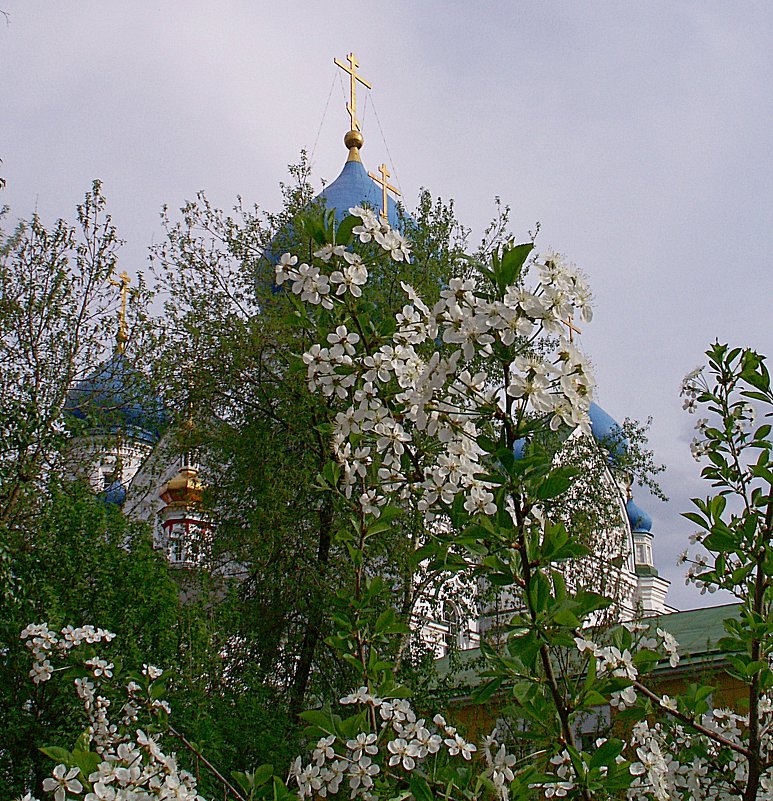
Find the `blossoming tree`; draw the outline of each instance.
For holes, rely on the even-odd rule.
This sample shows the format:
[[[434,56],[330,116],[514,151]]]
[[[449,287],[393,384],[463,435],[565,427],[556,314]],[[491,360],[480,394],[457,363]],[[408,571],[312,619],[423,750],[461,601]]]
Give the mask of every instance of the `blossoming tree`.
[[[333,421],[334,464],[323,478],[330,488],[352,504],[352,552],[355,563],[364,566],[370,532],[407,508],[417,510],[430,525],[420,558],[446,557],[460,542],[475,553],[484,575],[518,594],[521,609],[508,622],[505,654],[488,650],[492,679],[477,696],[481,702],[508,682],[533,734],[547,744],[518,769],[503,749],[487,750],[490,778],[499,794],[598,797],[627,791],[630,797],[695,797],[700,792],[721,797],[758,798],[768,791],[769,752],[767,687],[768,549],[771,530],[770,426],[751,431],[750,401],[771,404],[770,381],[762,360],[751,352],[717,346],[707,355],[717,383],[696,383],[698,372],[684,384],[689,406],[701,402],[720,419],[716,429],[703,419],[699,426],[711,464],[703,472],[722,491],[687,515],[709,532],[701,541],[715,557],[714,569],[694,574],[705,588],[727,587],[740,595],[750,619],[728,624],[731,674],[748,685],[749,716],[709,707],[710,688],[692,688],[680,699],[658,696],[642,678],[665,655],[673,667],[678,661],[677,644],[666,630],[636,634],[644,626],[622,625],[612,633],[612,645],[600,646],[581,635],[608,600],[568,582],[556,565],[587,553],[558,520],[546,514],[546,502],[567,490],[574,473],[539,446],[543,430],[587,431],[587,410],[593,384],[586,361],[563,337],[563,322],[572,312],[590,317],[589,294],[581,278],[552,255],[537,261],[541,280],[531,292],[520,278],[531,244],[505,249],[467,279],[452,279],[431,308],[406,284],[406,302],[387,341],[365,323],[347,297],[346,275],[357,278],[355,299],[368,276],[361,258],[346,249],[347,242],[328,243],[314,253],[317,264],[300,264],[288,253],[277,267],[278,282],[290,281],[293,293],[330,314],[330,334],[304,354],[310,388],[350,403]],[[363,686],[357,699],[366,707],[373,750],[380,735],[375,711],[387,703],[381,732],[390,730],[391,705],[381,697],[392,690],[388,664],[374,671],[376,637],[369,637],[355,603],[353,615],[343,618],[337,645],[362,665]],[[591,754],[580,749],[575,727],[578,716],[608,704],[620,710],[635,706],[639,719],[629,748],[621,739],[603,738]],[[406,256],[402,238],[366,209],[350,210],[361,222],[350,229],[364,244],[373,241],[398,260]],[[409,716],[407,735],[388,742],[389,765],[411,770],[429,754],[429,729],[417,739]],[[336,791],[341,777],[326,770],[318,749],[314,764],[296,770],[301,795]],[[574,640],[580,659],[561,674],[555,654]],[[368,773],[351,786],[353,795],[366,794],[377,771],[368,758]],[[727,494],[737,495],[743,511],[722,519]],[[457,785],[459,772],[441,776],[446,795]],[[354,599],[360,598],[369,578],[363,566]],[[522,458],[515,458],[514,448],[523,438],[530,444]],[[665,744],[674,752],[670,761],[660,758]],[[665,715],[651,727],[653,710]]]
[[[309,263],[285,253],[276,267],[277,281],[303,302],[298,312],[321,337],[303,355],[310,390],[343,403],[332,422],[333,460],[322,474],[322,481],[350,511],[349,547],[357,575],[354,593],[337,617],[340,633],[331,640],[361,672],[363,687],[346,702],[360,701],[371,752],[356,749],[346,756],[332,747],[353,718],[341,722],[342,730],[316,713],[311,720],[324,736],[311,764],[295,768],[301,795],[334,793],[346,768],[353,795],[369,795],[380,767],[371,758],[385,739],[389,768],[418,769],[412,792],[430,792],[427,772],[418,767],[447,741],[455,743],[442,720],[436,734],[405,710],[394,726],[394,697],[404,691],[394,687],[392,666],[379,655],[380,642],[398,626],[388,616],[368,622],[369,592],[378,581],[369,565],[370,540],[403,514],[422,515],[427,528],[415,559],[452,568],[467,564],[517,597],[520,610],[506,623],[507,643],[505,656],[488,649],[494,675],[479,699],[498,690],[512,674],[524,680],[519,701],[543,727],[542,736],[578,751],[572,717],[596,703],[595,689],[570,691],[570,682],[557,670],[552,651],[573,642],[571,634],[609,601],[591,590],[569,585],[558,565],[587,554],[589,549],[570,536],[561,520],[546,513],[551,501],[566,492],[577,472],[544,446],[551,431],[573,436],[589,432],[588,410],[594,382],[585,358],[567,338],[565,321],[573,314],[590,320],[590,293],[581,276],[553,253],[533,261],[540,278],[529,289],[524,269],[534,245],[505,246],[486,264],[471,264],[467,274],[450,280],[430,307],[411,286],[404,284],[405,302],[392,324],[379,328],[364,314],[360,299],[368,277],[368,259],[385,252],[398,262],[409,256],[405,240],[369,210],[355,207],[331,240],[321,244]],[[493,739],[486,744],[489,786],[503,795],[515,781],[525,793],[531,787],[561,788],[545,771],[553,754],[543,752],[543,765],[515,772],[515,760]],[[609,786],[624,787],[631,779],[625,765],[615,762],[623,743],[611,741],[582,778],[587,793],[602,775]],[[464,770],[450,768],[432,781],[449,793],[463,782]],[[350,237],[367,248],[349,249]],[[464,746],[448,746],[464,755]]]
[[[326,640],[355,674],[358,688],[333,705],[303,713],[313,745],[309,759],[296,759],[287,786],[267,767],[238,775],[238,789],[222,776],[226,791],[238,798],[286,797],[415,798],[647,798],[764,798],[770,795],[770,681],[769,545],[771,530],[770,426],[750,429],[750,403],[773,405],[769,376],[760,356],[717,346],[709,353],[714,384],[694,373],[685,385],[689,406],[704,404],[719,423],[701,422],[701,452],[711,460],[703,475],[721,488],[718,497],[700,503],[691,518],[703,529],[702,543],[714,561],[702,560],[693,578],[707,588],[722,587],[737,592],[744,607],[739,621],[727,622],[729,672],[748,689],[748,714],[711,709],[709,688],[692,687],[677,698],[657,694],[646,676],[660,660],[678,663],[677,644],[666,630],[627,623],[600,635],[592,627],[610,600],[579,582],[567,567],[592,551],[568,529],[558,500],[568,492],[578,472],[555,445],[587,433],[593,379],[587,361],[564,334],[571,314],[590,319],[590,294],[582,277],[555,254],[533,257],[533,244],[506,245],[442,285],[433,304],[403,282],[404,302],[393,318],[377,314],[367,295],[375,275],[384,280],[384,261],[399,264],[411,256],[408,242],[369,209],[356,208],[336,227],[331,214],[312,230],[316,243],[304,258],[285,252],[276,265],[277,302],[285,304],[308,345],[287,369],[299,369],[329,415],[319,432],[330,438],[331,457],[318,476],[318,487],[336,507],[336,540],[349,554],[353,581],[338,593],[332,613],[336,632]],[[399,683],[399,652],[390,643],[407,635],[409,623],[381,602],[391,580],[383,570],[385,537],[408,518],[422,522],[414,556],[416,570],[471,571],[476,578],[507,591],[516,599],[516,611],[501,622],[501,647],[483,646],[487,667],[475,696],[480,703],[505,697],[520,713],[526,747],[517,755],[494,733],[477,746],[441,714],[421,717],[407,700],[411,692]],[[90,682],[108,677],[114,666],[95,655],[83,662],[90,676],[76,685],[90,720],[80,753],[50,752],[59,762],[45,788],[60,801],[88,790],[87,801],[111,801],[120,797],[192,797],[195,786],[145,729],[136,729],[135,695],[148,692],[149,712],[163,716],[158,694],[138,681],[126,687],[130,697],[121,725],[109,726]],[[46,681],[54,670],[46,654],[69,649],[69,631],[59,637],[43,627],[27,630],[36,658],[31,680]],[[586,745],[577,735],[579,718],[610,706],[634,725]],[[730,493],[740,500],[732,512],[724,499]]]

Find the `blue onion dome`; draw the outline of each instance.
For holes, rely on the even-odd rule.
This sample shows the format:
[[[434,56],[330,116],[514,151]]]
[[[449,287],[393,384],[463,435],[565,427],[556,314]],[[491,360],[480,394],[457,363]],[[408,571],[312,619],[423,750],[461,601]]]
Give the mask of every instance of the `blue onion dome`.
[[[121,481],[116,480],[103,490],[100,496],[103,502],[107,505],[122,506],[125,501],[127,493],[126,488]]]
[[[350,149],[350,155],[339,176],[318,195],[316,200],[323,202],[328,209],[334,209],[336,222],[340,223],[348,215],[351,207],[366,205],[378,213],[383,209],[383,192],[378,185],[368,174],[359,157],[359,146],[352,145]],[[387,192],[387,215],[389,224],[394,228],[401,228],[396,202]]]
[[[163,405],[145,378],[136,371],[122,352],[117,348],[112,356],[82,381],[78,382],[68,394],[65,406],[65,413],[74,419],[83,421],[87,430],[93,433],[111,433],[124,432],[135,439],[151,444],[158,442],[167,420]]]
[[[647,533],[651,533],[652,527],[652,519],[649,514],[636,505],[632,498],[626,502],[626,513],[631,526],[632,532]]]
[[[358,206],[364,206],[379,214],[383,209],[384,202],[383,189],[368,173],[361,161],[359,151],[365,141],[360,131],[349,131],[344,138],[344,142],[349,151],[349,155],[339,176],[314,198],[313,203],[323,205],[326,209],[334,211],[335,220],[338,225],[350,214],[349,209]],[[271,266],[270,284],[272,293],[280,291],[274,283],[273,266],[278,261],[288,242],[293,240],[294,226],[292,220],[283,236],[275,236],[264,251],[264,257]],[[404,227],[399,213],[397,204],[388,191],[386,205],[388,222],[392,228],[402,231]],[[375,176],[382,181],[387,180],[388,174]]]
[[[595,402],[591,402],[589,409],[589,414],[591,425],[591,430],[595,440],[609,451],[610,457],[613,461],[617,458],[623,456],[629,443],[620,424]]]
[[[609,451],[611,462],[623,455],[628,444],[622,427],[605,411],[595,402],[591,402],[589,409],[589,414],[591,426],[591,431],[595,440]],[[513,453],[517,460],[524,457],[527,442],[523,439],[518,439],[513,446]]]

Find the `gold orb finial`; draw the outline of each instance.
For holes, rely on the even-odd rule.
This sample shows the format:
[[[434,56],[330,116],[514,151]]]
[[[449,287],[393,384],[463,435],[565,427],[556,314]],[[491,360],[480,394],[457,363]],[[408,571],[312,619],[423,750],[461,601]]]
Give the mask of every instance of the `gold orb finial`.
[[[349,151],[349,160],[354,160],[359,161],[359,151],[364,143],[364,138],[360,132],[355,130],[349,130],[344,137],[344,143]]]
[[[344,144],[349,149],[355,148],[360,149],[364,143],[364,138],[359,131],[351,130],[344,135]]]

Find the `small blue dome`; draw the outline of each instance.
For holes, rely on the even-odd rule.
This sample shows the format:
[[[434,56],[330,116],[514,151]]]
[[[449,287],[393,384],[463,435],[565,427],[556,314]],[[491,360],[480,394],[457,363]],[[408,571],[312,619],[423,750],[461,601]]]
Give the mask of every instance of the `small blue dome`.
[[[161,400],[155,395],[147,381],[135,371],[124,354],[116,350],[109,359],[86,378],[78,383],[68,394],[64,411],[76,419],[85,421],[92,431],[113,433],[123,431],[138,439],[151,444],[157,442],[166,423],[166,417]]]
[[[652,519],[649,514],[636,505],[633,499],[629,499],[626,504],[626,512],[633,532],[651,533],[652,527]]]
[[[108,505],[122,506],[125,501],[127,493],[126,487],[119,481],[115,481],[104,489],[100,495],[103,502]]]
[[[383,197],[382,190],[369,176],[362,163],[358,160],[349,160],[345,164],[339,176],[320,193],[316,200],[322,200],[328,209],[334,209],[337,223],[341,222],[345,217],[349,216],[349,208],[365,204],[378,213],[383,207]],[[401,228],[396,203],[388,192],[387,203],[388,223],[394,228]]]

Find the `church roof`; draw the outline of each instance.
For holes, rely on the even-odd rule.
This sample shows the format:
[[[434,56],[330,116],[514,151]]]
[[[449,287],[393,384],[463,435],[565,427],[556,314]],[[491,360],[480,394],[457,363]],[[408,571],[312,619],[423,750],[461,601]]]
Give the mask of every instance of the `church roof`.
[[[674,636],[679,645],[678,652],[681,658],[678,669],[694,669],[695,665],[722,661],[723,653],[718,646],[719,640],[726,635],[725,619],[738,619],[741,608],[740,604],[728,604],[719,606],[676,612],[650,617],[643,620],[653,630],[661,628]],[[466,688],[477,686],[484,680],[480,673],[485,664],[480,648],[457,651],[436,660],[435,665],[438,674],[451,694],[466,695]],[[656,673],[675,673],[666,660],[662,660],[656,669]]]
[[[124,432],[136,439],[152,444],[158,441],[166,422],[166,415],[161,400],[156,396],[147,380],[136,371],[122,352],[117,349],[112,356],[70,391],[65,404],[65,412],[73,418],[84,421],[89,431],[96,433],[109,433]]]
[[[122,481],[116,480],[103,490],[100,496],[105,504],[121,507],[126,500],[127,490]]]
[[[323,202],[328,209],[335,209],[336,222],[340,223],[349,213],[349,208],[365,205],[378,212],[382,210],[383,199],[382,192],[374,180],[370,177],[359,159],[350,158],[345,164],[339,176],[318,195],[317,199]],[[400,228],[397,205],[389,194],[387,200],[387,213],[389,224],[394,228]]]
[[[610,453],[610,457],[613,459],[622,455],[628,443],[621,425],[596,403],[592,402],[589,408],[589,414],[592,433],[597,442],[603,445]]]
[[[590,402],[589,413],[592,434],[595,440],[610,451],[610,458],[613,462],[616,456],[621,456],[627,444],[627,440],[624,435],[622,427],[603,409],[594,402]],[[514,443],[513,450],[515,457],[519,459],[523,457],[526,443],[524,439],[519,439]]]
[[[653,522],[651,517],[647,512],[643,510],[634,502],[633,497],[626,502],[626,512],[633,532],[650,533],[652,529]]]

